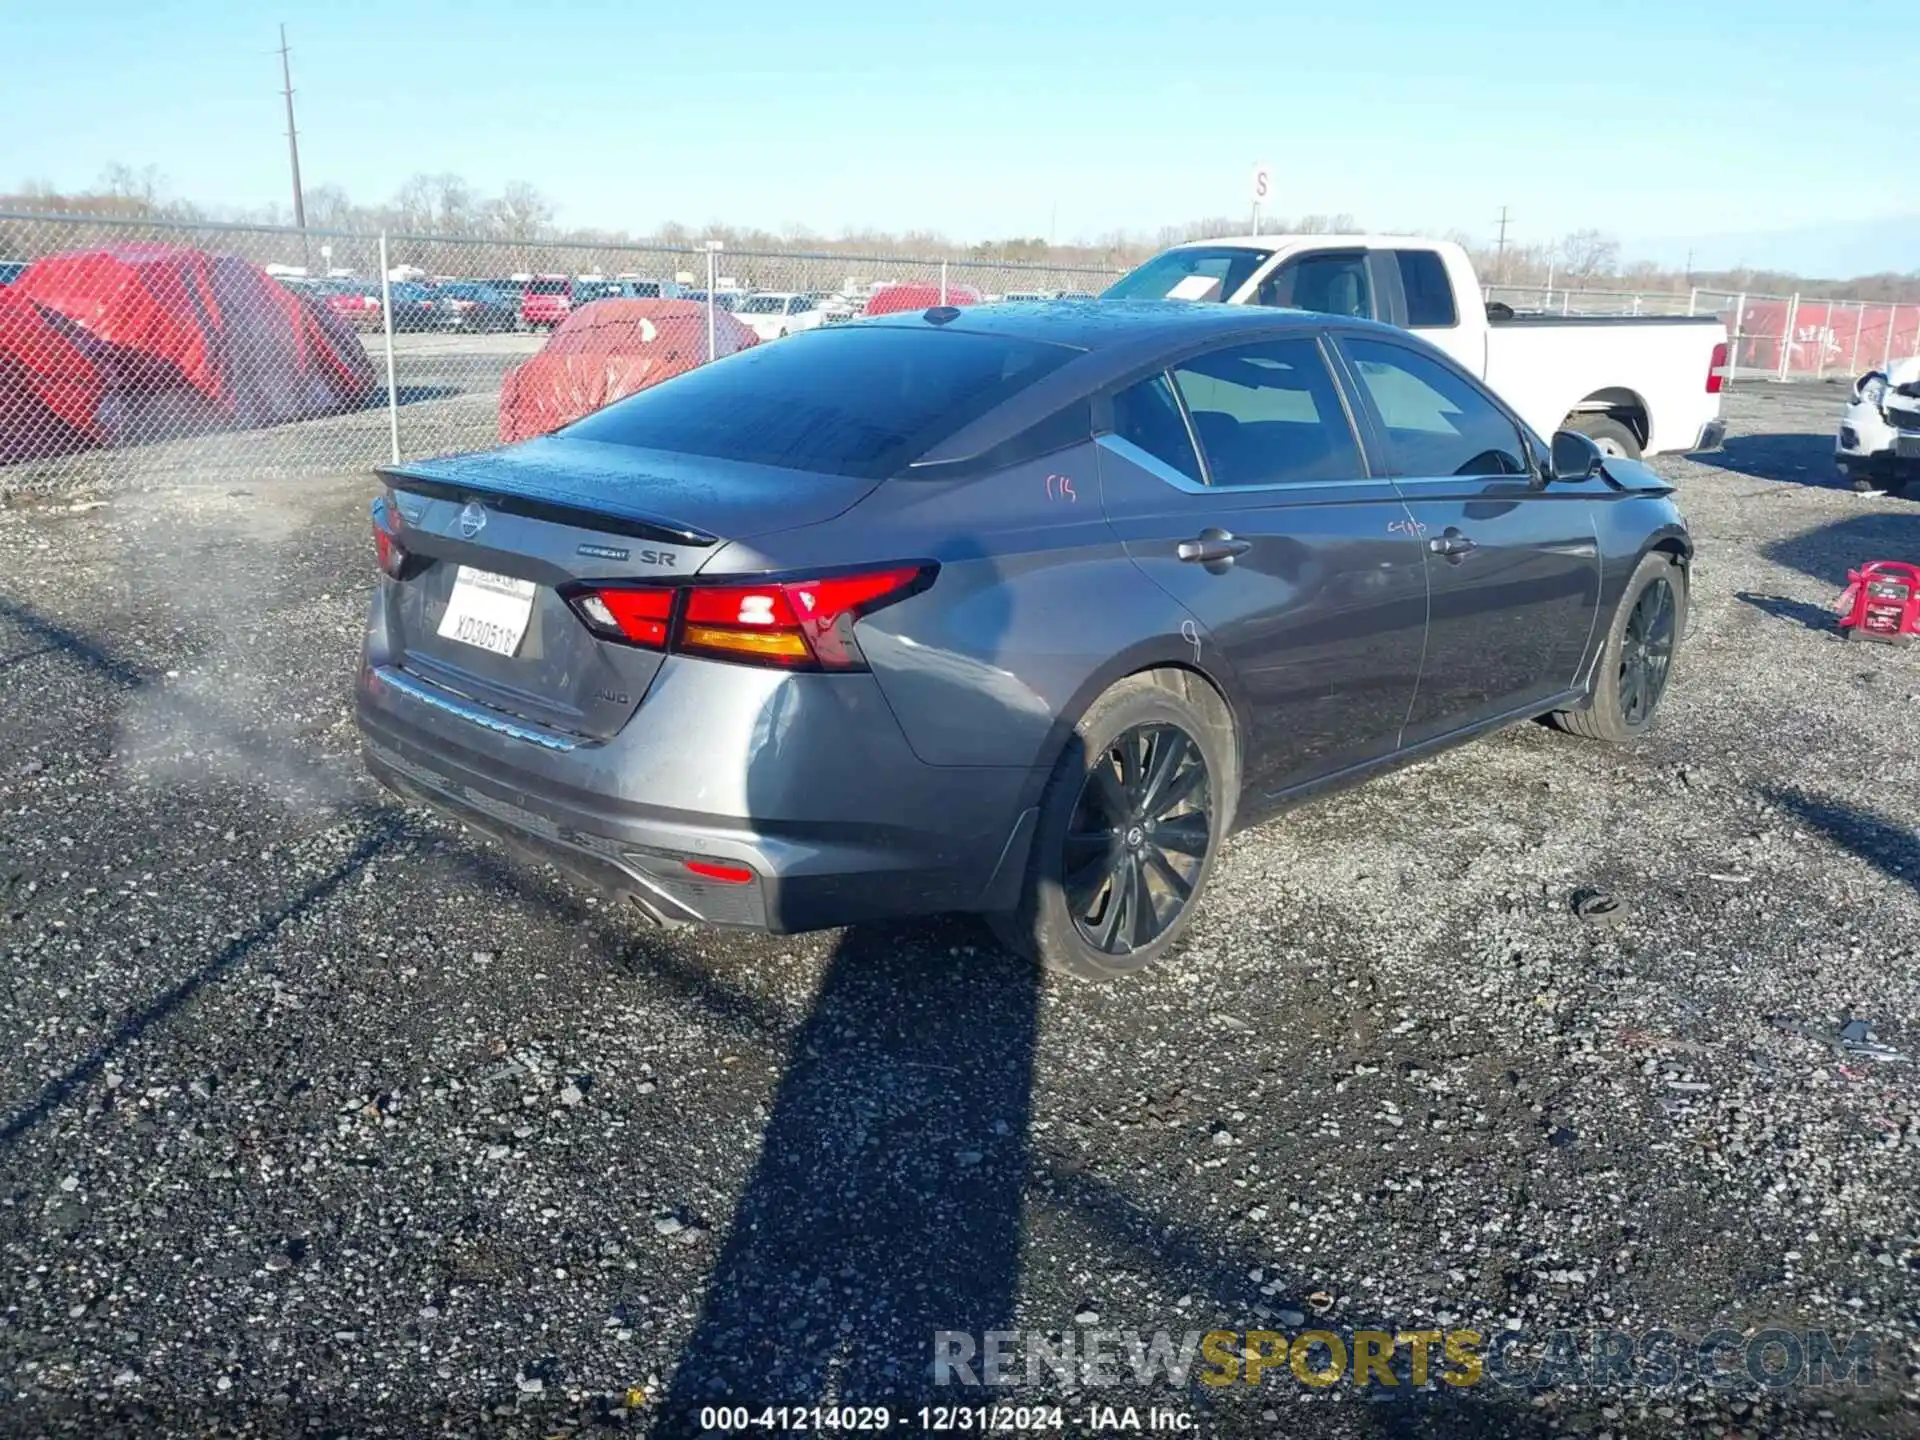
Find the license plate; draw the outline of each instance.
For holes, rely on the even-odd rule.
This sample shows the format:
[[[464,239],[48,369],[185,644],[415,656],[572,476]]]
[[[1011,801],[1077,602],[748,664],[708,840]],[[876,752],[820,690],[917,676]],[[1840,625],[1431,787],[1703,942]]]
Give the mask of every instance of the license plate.
[[[505,656],[513,656],[518,650],[529,625],[536,587],[534,582],[460,566],[437,635]]]

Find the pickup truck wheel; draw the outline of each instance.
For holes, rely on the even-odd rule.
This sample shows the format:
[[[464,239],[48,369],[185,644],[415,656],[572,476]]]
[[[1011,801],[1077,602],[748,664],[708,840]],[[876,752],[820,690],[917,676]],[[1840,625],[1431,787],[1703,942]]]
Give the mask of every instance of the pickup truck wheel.
[[[1232,814],[1236,769],[1231,721],[1210,691],[1193,696],[1170,672],[1153,672],[1124,679],[1096,700],[1077,726],[1044,792],[1019,909],[987,919],[1008,948],[1079,980],[1107,980],[1143,969],[1170,951],[1189,925]]]
[[[1606,456],[1638,460],[1642,458],[1642,448],[1639,438],[1628,426],[1606,415],[1576,415],[1570,427],[1588,435]]]
[[[1588,709],[1555,713],[1552,718],[1557,727],[1587,738],[1618,744],[1633,741],[1649,729],[1667,687],[1688,616],[1687,573],[1662,551],[1645,555],[1631,576],[1617,608],[1597,664]]]

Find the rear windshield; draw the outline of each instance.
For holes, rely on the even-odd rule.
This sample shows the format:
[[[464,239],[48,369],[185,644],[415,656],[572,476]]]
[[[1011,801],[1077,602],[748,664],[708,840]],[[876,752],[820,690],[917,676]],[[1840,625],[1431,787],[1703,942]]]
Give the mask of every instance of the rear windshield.
[[[861,326],[801,333],[775,345],[748,349],[623,399],[559,432],[566,437],[788,468],[879,479],[897,472],[943,440],[1079,354],[1069,347],[925,327]]]
[[[1173,249],[1144,263],[1103,292],[1104,298],[1227,301],[1271,255],[1272,251],[1220,246],[1197,246]]]

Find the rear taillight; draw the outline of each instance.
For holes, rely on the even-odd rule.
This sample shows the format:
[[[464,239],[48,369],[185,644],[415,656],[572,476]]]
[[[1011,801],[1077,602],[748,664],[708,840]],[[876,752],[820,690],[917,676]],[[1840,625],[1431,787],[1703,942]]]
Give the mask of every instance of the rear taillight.
[[[593,630],[604,637],[651,649],[664,649],[668,641],[675,591],[664,588],[606,588],[585,590],[572,598],[573,607]]]
[[[1711,353],[1709,370],[1706,383],[1706,393],[1717,394],[1722,392],[1725,379],[1725,372],[1729,356],[1729,348],[1728,343],[1722,342],[1715,345]]]
[[[409,556],[401,542],[402,526],[397,509],[388,497],[382,496],[374,501],[371,510],[378,568],[385,574],[394,579],[404,578]]]
[[[690,590],[677,647],[685,651],[796,668],[839,670],[865,669],[865,661],[853,633],[856,620],[919,589],[931,573],[927,566],[742,586],[699,587]]]
[[[931,564],[811,578],[677,588],[641,585],[592,585],[571,592],[569,602],[589,628],[603,638],[644,647],[796,670],[853,671],[867,668],[853,630],[860,618],[927,588],[938,570]]]

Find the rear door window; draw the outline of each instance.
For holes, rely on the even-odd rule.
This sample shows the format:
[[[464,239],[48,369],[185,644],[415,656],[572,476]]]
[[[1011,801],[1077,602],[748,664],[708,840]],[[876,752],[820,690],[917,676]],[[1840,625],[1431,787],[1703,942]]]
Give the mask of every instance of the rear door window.
[[[1366,473],[1363,459],[1330,371],[1314,339],[1302,337],[1244,345],[1205,354],[1176,367],[1173,373],[1204,454],[1211,484],[1222,487],[1324,482],[1362,478]]]
[[[1396,476],[1419,477],[1524,475],[1530,473],[1517,426],[1473,383],[1434,358],[1386,341],[1345,335],[1340,341],[1385,437],[1389,472]]]
[[[1403,250],[1393,251],[1405,298],[1408,328],[1447,328],[1458,324],[1458,315],[1452,287],[1442,257],[1435,250]]]
[[[877,479],[896,473],[933,447],[1081,353],[1072,347],[921,326],[863,326],[802,331],[781,344],[749,348],[623,399],[558,432],[566,437],[802,470],[815,470]]]

